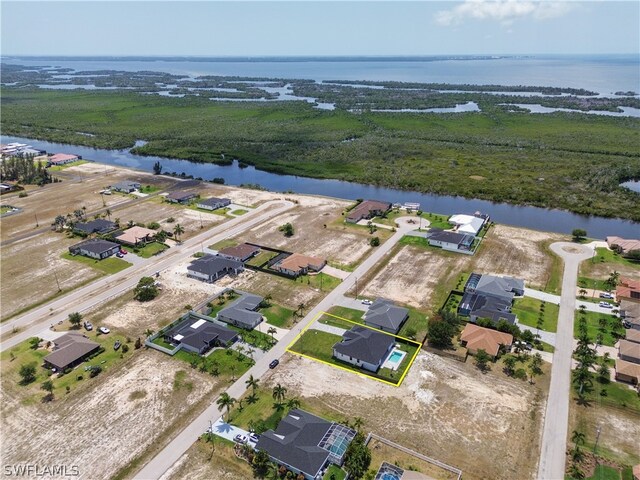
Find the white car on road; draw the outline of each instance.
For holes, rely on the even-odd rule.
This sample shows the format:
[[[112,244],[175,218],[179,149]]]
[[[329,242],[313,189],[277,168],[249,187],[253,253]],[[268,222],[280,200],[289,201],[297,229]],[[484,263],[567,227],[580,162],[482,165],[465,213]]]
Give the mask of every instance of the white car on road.
[[[603,308],[613,308],[613,305],[611,303],[607,302],[599,302],[599,304],[598,305]]]
[[[374,303],[370,300],[365,299],[360,302],[364,305],[371,305]]]

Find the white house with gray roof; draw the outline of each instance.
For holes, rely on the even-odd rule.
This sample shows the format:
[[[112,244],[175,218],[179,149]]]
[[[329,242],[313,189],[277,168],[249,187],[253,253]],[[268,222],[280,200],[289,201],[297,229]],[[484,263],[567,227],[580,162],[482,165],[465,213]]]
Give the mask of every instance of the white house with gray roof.
[[[263,300],[263,297],[244,292],[240,292],[241,296],[224,309],[218,312],[217,319],[228,324],[240,327],[249,330],[255,328],[263,319],[262,315],[256,311]]]
[[[195,260],[187,267],[187,276],[193,278],[210,283],[228,274],[236,275],[244,270],[244,266],[242,262],[221,257],[216,255],[207,254],[202,257]]]
[[[410,311],[406,308],[395,306],[392,301],[378,297],[369,308],[364,317],[364,324],[371,327],[391,333],[396,334],[407,319]]]
[[[491,275],[472,273],[467,281],[465,288],[465,292],[481,294],[487,296],[498,298],[510,303],[513,301],[514,296],[520,296],[524,295],[524,281],[511,277],[500,277]]]
[[[333,356],[337,359],[356,366],[373,372],[377,372],[395,345],[395,338],[391,335],[379,332],[370,328],[360,326],[356,326],[343,333],[342,340],[333,346]]]

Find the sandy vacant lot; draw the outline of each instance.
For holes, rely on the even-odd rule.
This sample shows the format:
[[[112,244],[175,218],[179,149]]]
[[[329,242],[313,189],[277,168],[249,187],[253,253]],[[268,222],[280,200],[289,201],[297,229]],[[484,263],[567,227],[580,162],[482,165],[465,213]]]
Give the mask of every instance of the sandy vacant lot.
[[[288,388],[288,394],[301,396],[347,418],[361,417],[364,421],[364,428],[416,451],[463,470],[465,479],[489,478],[494,479],[533,478],[537,463],[543,404],[538,397],[539,387],[508,378],[500,372],[481,374],[470,362],[465,364],[421,351],[401,387],[387,386],[311,360],[295,357],[262,381],[267,385],[279,383]],[[306,375],[298,374],[302,368]]]
[[[182,363],[152,350],[139,352],[112,372],[104,373],[94,379],[86,379],[84,385],[64,398],[60,398],[49,404],[22,405],[14,383],[15,379],[3,378],[2,427],[2,457],[5,464],[27,463],[41,465],[78,465],[82,479],[107,479],[112,477],[129,462],[163,437],[163,432],[176,421],[180,421],[196,403],[205,398],[213,398],[214,392],[219,386],[213,377],[201,374]],[[178,389],[173,385],[178,370],[183,370],[185,377]]]
[[[127,196],[116,194],[101,196],[98,192],[108,186],[123,180],[135,180],[145,185],[165,186],[172,183],[166,179],[130,170],[109,168],[106,173],[103,165],[89,163],[74,167],[70,167],[62,172],[58,172],[53,175],[63,178],[61,182],[47,185],[43,187],[27,187],[28,196],[20,199],[17,193],[8,195],[2,197],[2,203],[22,208],[22,212],[2,218],[1,223],[2,228],[1,239],[4,240],[20,234],[26,233],[36,227],[36,215],[40,227],[51,225],[56,215],[65,215],[86,206],[87,218],[93,218],[93,212],[107,208],[112,209],[114,217],[118,216],[117,211],[118,206],[132,200]]]
[[[244,233],[238,240],[251,242],[282,249],[321,257],[335,263],[347,265],[356,263],[369,253],[372,247],[368,243],[371,237],[367,229],[341,224],[342,212],[351,202],[321,197],[307,197],[295,196],[300,206]],[[277,228],[286,223],[291,223],[294,227],[294,235],[288,239]],[[380,232],[375,234],[383,237],[388,236],[388,232]]]
[[[56,275],[62,290],[75,288],[83,283],[99,277],[100,273],[96,270],[78,262],[62,259],[60,255],[71,245],[80,242],[79,238],[67,238],[65,234],[49,232],[44,234],[0,248],[0,255],[2,259],[0,290],[1,304],[0,309],[2,317],[6,318],[16,311],[43,300],[57,293],[58,289],[56,281]]]
[[[433,301],[433,296],[436,289],[443,284],[451,283],[464,271],[468,268],[470,258],[466,255],[461,255],[433,249],[427,249],[411,246],[401,246],[396,254],[372,279],[360,293],[365,296],[372,297],[380,296],[398,301],[416,307],[428,307],[437,308]]]
[[[552,256],[545,248],[545,244],[549,242],[566,240],[566,236],[547,232],[542,232],[503,225],[497,225],[489,231],[484,240],[484,244],[478,255],[474,256],[474,269],[479,272],[502,275],[509,275],[524,279],[527,286],[540,289],[544,288],[549,278],[552,265]]]
[[[464,479],[529,479],[535,476],[541,430],[541,415],[544,407],[538,386],[508,378],[500,372],[482,374],[471,365],[421,352],[401,387],[392,387],[307,359],[286,355],[278,368],[266,374],[260,382],[269,388],[278,383],[287,388],[287,398],[298,396],[316,412],[332,412],[334,417],[352,420],[357,416],[364,420],[363,428],[418,452],[462,469]],[[209,461],[203,446],[195,445],[165,478],[233,478],[234,465],[225,459]],[[246,473],[235,478],[253,478]],[[379,463],[370,467],[377,471]]]
[[[163,272],[158,280],[161,284],[161,294],[151,302],[139,302],[133,299],[132,293],[128,292],[110,302],[100,305],[89,311],[84,313],[87,319],[98,325],[104,325],[123,332],[132,337],[142,336],[147,329],[157,330],[175,320],[186,312],[185,306],[189,305],[194,308],[208,298],[223,291],[226,287],[238,281],[245,273],[235,278],[227,276],[212,284],[199,281],[186,277],[189,260],[180,263]]]

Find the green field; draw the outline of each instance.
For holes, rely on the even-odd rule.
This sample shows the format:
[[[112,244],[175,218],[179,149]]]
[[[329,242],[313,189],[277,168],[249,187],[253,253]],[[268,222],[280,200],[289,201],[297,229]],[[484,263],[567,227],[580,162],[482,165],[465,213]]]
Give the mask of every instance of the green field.
[[[149,258],[162,252],[170,248],[161,243],[157,242],[152,242],[142,246],[135,247],[125,246],[123,247],[126,251],[135,253],[137,255],[143,258]]]
[[[261,314],[266,317],[267,323],[281,328],[289,328],[293,322],[294,316],[293,310],[287,308],[279,305],[272,304],[269,308],[261,308],[260,311]]]
[[[62,165],[57,165],[49,167],[46,169],[50,172],[56,172],[64,170],[70,167],[77,166],[88,163],[86,160],[79,160],[74,162],[73,162]]]
[[[480,101],[483,112],[462,114],[424,114],[365,112],[354,114],[341,108],[331,111],[316,109],[305,102],[212,102],[204,97],[171,98],[118,91],[43,90],[28,88],[3,88],[1,128],[5,134],[97,147],[127,148],[143,137],[148,143],[133,150],[137,153],[220,163],[222,154],[271,172],[323,178],[333,178],[410,190],[564,209],[583,214],[640,219],[637,194],[619,186],[620,181],[640,177],[640,143],[638,139],[640,119],[558,113],[542,115],[509,112],[498,106],[495,97],[486,96]]]
[[[89,266],[106,274],[112,274],[117,273],[131,266],[132,264],[122,259],[113,256],[100,260],[94,259],[80,255],[72,255],[67,251],[60,256],[64,259],[78,262]]]
[[[613,315],[602,314],[594,312],[586,311],[584,313],[577,310],[575,315],[574,326],[574,337],[578,338],[578,332],[579,318],[583,316],[586,318],[589,338],[594,342],[600,332],[603,336],[603,345],[612,346],[617,342],[618,337],[624,337],[625,331],[621,323],[620,319]],[[604,319],[606,323],[605,327],[600,326],[600,319]]]
[[[556,332],[558,319],[559,309],[558,305],[544,301],[544,310],[539,310],[543,303],[542,301],[528,297],[516,299],[512,308],[512,312],[516,314],[520,323],[535,328],[537,327],[537,320],[541,314],[543,321],[541,329],[550,332]]]
[[[230,212],[231,215],[239,216],[248,213],[248,210],[244,209],[237,209]]]

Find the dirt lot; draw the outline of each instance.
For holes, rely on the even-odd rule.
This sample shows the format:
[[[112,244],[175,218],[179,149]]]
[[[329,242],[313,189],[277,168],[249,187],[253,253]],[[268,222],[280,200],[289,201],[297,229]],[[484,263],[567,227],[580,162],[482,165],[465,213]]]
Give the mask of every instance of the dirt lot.
[[[390,260],[372,279],[359,294],[369,297],[381,296],[419,308],[438,308],[439,299],[444,292],[443,285],[454,283],[461,273],[468,270],[470,263],[470,256],[446,252],[434,249],[427,249],[411,246],[401,246]]]
[[[545,242],[566,240],[566,236],[558,234],[537,231],[503,225],[497,225],[487,233],[478,255],[474,256],[474,270],[484,273],[502,275],[509,275],[524,279],[526,286],[539,289],[544,288],[549,278],[552,266],[552,258],[549,253],[545,251]]]
[[[75,167],[71,167],[53,175],[62,177],[62,182],[50,184],[43,187],[27,187],[28,196],[20,199],[17,193],[3,196],[2,203],[22,208],[22,212],[2,218],[1,222],[2,230],[0,237],[3,241],[14,236],[26,233],[35,228],[36,224],[36,215],[40,227],[51,225],[56,215],[65,215],[86,206],[87,218],[92,218],[94,211],[101,210],[106,207],[112,210],[114,217],[118,216],[117,207],[133,199],[126,196],[117,194],[101,196],[98,192],[111,184],[124,180],[136,180],[145,185],[168,185],[172,183],[166,179],[143,173],[125,169],[109,167],[105,175],[104,165],[89,163]]]
[[[371,236],[366,228],[361,228],[350,225],[344,225],[341,220],[343,211],[351,202],[321,197],[308,197],[296,196],[300,206],[296,208],[246,232],[238,239],[285,250],[325,258],[334,263],[344,265],[354,265],[370,252],[372,248],[368,243]],[[291,223],[294,227],[294,235],[288,239],[277,228],[286,223]],[[390,232],[384,231],[379,231],[374,234],[383,239],[390,237]]]
[[[78,465],[81,477],[89,479],[110,479],[131,460],[162,439],[163,433],[175,420],[180,421],[196,403],[206,398],[212,398],[219,387],[211,376],[201,374],[156,351],[140,351],[114,371],[104,373],[94,379],[86,379],[84,384],[63,399],[59,398],[49,404],[21,405],[19,391],[14,379],[3,378],[2,427],[3,434],[2,457],[5,464],[29,463],[40,465]],[[182,380],[176,385],[176,372],[184,370]]]
[[[80,242],[78,238],[67,238],[64,234],[49,232],[0,248],[1,263],[0,302],[0,311],[3,319],[21,309],[45,299],[57,293],[58,289],[56,281],[56,276],[63,290],[76,288],[82,284],[100,276],[98,271],[88,266],[73,261],[62,259],[60,255],[71,245]]]
[[[131,291],[105,304],[100,305],[84,314],[87,319],[96,325],[104,325],[122,332],[133,337],[141,336],[148,329],[157,330],[173,321],[186,312],[185,306],[190,305],[195,308],[199,303],[220,292],[229,285],[239,280],[245,273],[236,279],[226,276],[214,283],[210,284],[186,277],[188,260],[175,265],[161,274],[158,280],[161,284],[161,294],[151,302],[139,302],[134,299]]]
[[[534,477],[537,466],[543,404],[539,397],[539,386],[508,378],[500,372],[481,373],[471,365],[422,352],[401,387],[387,386],[311,360],[286,355],[278,368],[269,372],[261,381],[268,389],[278,383],[287,388],[287,398],[298,396],[317,414],[352,420],[357,416],[364,420],[363,428],[425,455],[462,469],[464,479],[525,479]],[[216,462],[216,456],[210,463],[207,456],[196,444],[166,478],[232,478],[233,464],[227,461]],[[371,469],[375,471],[380,466],[372,464]],[[234,478],[252,478],[246,474]]]

